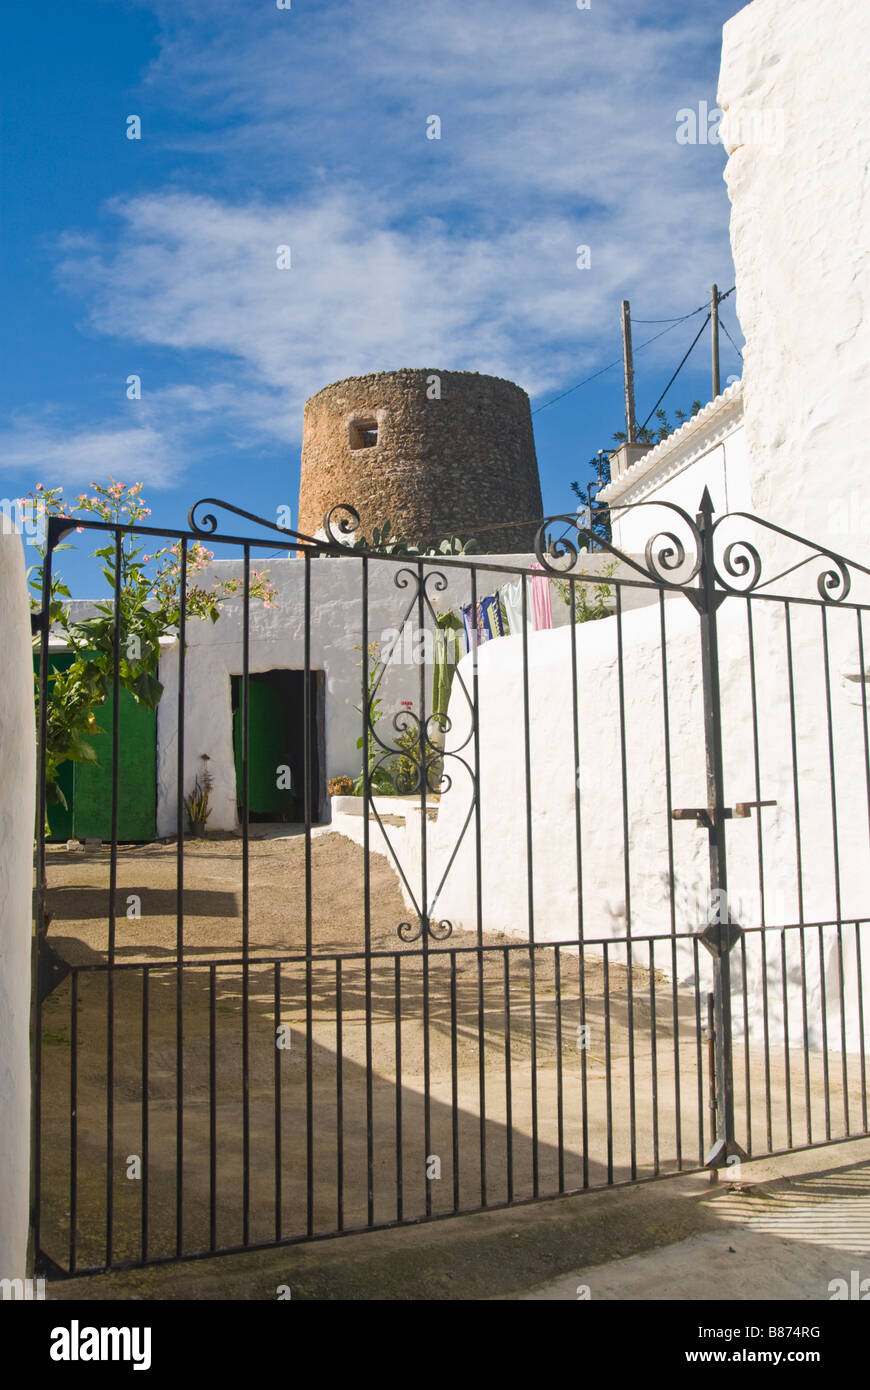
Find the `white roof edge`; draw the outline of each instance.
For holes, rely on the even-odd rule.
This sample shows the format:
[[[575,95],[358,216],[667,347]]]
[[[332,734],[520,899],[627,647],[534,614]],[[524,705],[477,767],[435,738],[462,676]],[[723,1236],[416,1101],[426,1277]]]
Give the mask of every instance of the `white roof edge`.
[[[651,449],[626,470],[623,475],[606,486],[598,495],[602,501],[612,502],[653,471],[674,453],[683,448],[715,423],[720,423],[720,417],[742,408],[742,380],[738,380],[660,443]]]

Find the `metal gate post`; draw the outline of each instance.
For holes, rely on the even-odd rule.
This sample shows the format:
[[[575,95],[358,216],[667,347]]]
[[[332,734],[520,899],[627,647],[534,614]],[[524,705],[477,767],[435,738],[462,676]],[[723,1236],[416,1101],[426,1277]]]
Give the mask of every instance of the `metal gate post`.
[[[714,1046],[716,1106],[716,1130],[713,1144],[704,1165],[713,1169],[725,1165],[731,1156],[747,1157],[736,1141],[734,1130],[734,1105],[730,953],[742,934],[739,926],[731,921],[728,903],[725,822],[729,815],[724,803],[724,792],[717,619],[717,611],[727,594],[716,589],[713,547],[713,506],[709,491],[705,488],[696,520],[701,538],[701,563],[698,588],[690,592],[700,617],[706,767],[707,813],[704,819],[708,836],[708,843],[711,910],[706,927],[698,936],[713,956]]]

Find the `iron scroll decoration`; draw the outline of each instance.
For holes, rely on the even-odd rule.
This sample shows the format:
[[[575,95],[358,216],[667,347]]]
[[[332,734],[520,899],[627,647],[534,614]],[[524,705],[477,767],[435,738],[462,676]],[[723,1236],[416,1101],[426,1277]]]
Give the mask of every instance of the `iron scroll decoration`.
[[[387,743],[378,731],[372,713],[388,663],[381,657],[368,695],[365,712],[367,737],[380,751],[368,770],[369,787],[373,775],[398,755],[405,762],[406,770],[390,774],[399,794],[420,793],[424,800],[426,790],[443,795],[453,786],[453,778],[442,766],[447,757],[464,767],[473,789],[477,779],[462,753],[473,737],[475,712],[461,675],[457,670],[454,680],[462,690],[471,711],[472,723],[464,740],[449,753],[432,738],[436,727],[445,735],[452,729],[452,722],[445,712],[435,711],[424,718],[407,707],[397,711],[391,722],[398,735],[416,729],[416,738],[411,740],[411,746]],[[405,920],[398,925],[397,934],[404,943],[410,944],[426,936],[440,943],[453,934],[453,923],[435,914],[435,908],[470,822],[475,802],[473,797],[455,845],[431,899],[419,903],[374,800],[370,794],[371,810],[416,912],[418,923]],[[424,575],[419,561],[417,570],[404,563],[394,574],[393,581],[397,589],[412,592],[398,626],[401,632],[420,600],[436,623],[432,595],[444,592],[448,586],[447,576],[435,569]],[[421,830],[425,835],[425,822],[421,822]],[[437,785],[432,782],[437,770]]]
[[[842,604],[851,592],[853,572],[870,575],[869,568],[830,549],[764,519],[742,511],[724,514],[714,522],[711,529],[714,539],[720,527],[739,518],[796,543],[811,552],[802,559],[768,578],[764,578],[764,563],[757,545],[745,539],[734,540],[725,545],[719,562],[714,553],[714,570],[716,581],[727,593],[745,595],[764,588],[814,562],[823,562],[825,566],[816,578],[816,588],[824,603],[830,605]],[[748,577],[748,583],[734,583]]]
[[[198,500],[190,509],[188,515],[188,525],[195,534],[220,539],[217,516],[211,511],[198,517],[199,508],[214,507],[246,519],[259,526],[267,528],[293,543],[316,550],[333,551],[345,550],[346,546],[338,537],[351,535],[359,528],[360,518],[355,509],[347,504],[338,504],[327,513],[323,525],[328,539],[318,539],[289,527],[285,527],[218,498],[204,498]]]
[[[642,557],[627,554],[583,524],[579,514],[559,515],[542,520],[535,535],[534,554],[543,574],[561,578],[571,575],[580,556],[581,542],[593,545],[660,590],[681,591],[698,603],[699,586],[710,582],[723,593],[744,596],[766,589],[776,581],[817,561],[824,565],[815,582],[822,601],[828,605],[844,603],[852,588],[852,571],[870,575],[869,568],[746,511],[729,513],[715,519],[709,491],[705,491],[695,518],[674,502],[652,500],[609,509],[620,516],[646,506],[668,511],[674,520],[648,537]],[[387,666],[383,662],[368,695],[365,714],[367,735],[378,752],[369,774],[370,806],[418,918],[417,924],[403,920],[396,930],[402,942],[411,943],[426,935],[439,942],[452,935],[453,923],[436,915],[435,907],[467,831],[479,793],[477,774],[463,754],[473,735],[476,711],[459,672],[455,673],[471,710],[471,727],[464,741],[448,753],[432,736],[436,726],[443,735],[453,727],[446,713],[432,712],[425,718],[403,709],[391,721],[398,736],[417,726],[417,736],[410,746],[387,743],[376,730],[371,710]],[[452,758],[468,774],[473,796],[462,828],[432,899],[418,903],[371,794],[371,774],[399,755],[405,760],[401,789],[406,794],[444,793],[453,787],[453,778],[444,769],[444,759]],[[216,498],[204,498],[191,507],[187,520],[193,533],[220,539],[215,511],[199,512],[205,507],[220,509],[277,533],[293,547],[317,554],[347,554],[401,562],[394,575],[394,586],[411,593],[400,631],[421,599],[433,622],[437,623],[431,595],[446,590],[449,582],[440,567],[469,563],[438,556],[438,569],[422,570],[427,557],[380,551],[351,540],[360,531],[361,517],[352,505],[339,502],[325,514],[322,532],[316,538],[280,525]],[[806,556],[767,579],[759,544],[744,537],[726,541],[720,528],[739,519],[804,547]],[[438,786],[432,786],[432,768],[438,768]]]
[[[658,530],[648,539],[644,551],[644,565],[581,523],[579,515],[561,515],[545,519],[537,530],[534,546],[536,560],[547,573],[561,578],[573,568],[579,556],[581,538],[610,553],[618,560],[657,586],[679,589],[688,587],[699,573],[703,560],[703,539],[699,525],[685,510],[673,502],[639,502],[622,508],[614,506],[610,511],[623,513],[645,507],[664,508],[674,513],[689,534],[690,550],[675,530]],[[566,528],[560,536],[550,536],[551,528],[561,523]],[[677,580],[673,576],[683,569],[693,554],[689,570]],[[568,563],[557,563],[566,559]]]
[[[689,535],[689,549],[676,530],[658,530],[646,543],[643,563],[584,526],[577,515],[562,515],[546,519],[539,527],[535,539],[536,560],[547,573],[561,578],[569,574],[579,557],[580,539],[591,542],[659,588],[689,591],[708,557],[715,586],[726,593],[741,597],[762,590],[813,563],[822,562],[823,567],[816,579],[816,588],[825,605],[843,604],[852,589],[853,574],[870,575],[870,568],[765,519],[743,511],[728,512],[714,520],[709,494],[706,490],[696,520],[674,502],[650,501],[611,507],[611,513],[621,515],[646,507],[671,510]],[[717,547],[721,527],[740,519],[802,546],[808,553],[803,558],[765,578],[765,564],[758,544],[742,536]],[[551,529],[560,524],[565,528],[560,536],[551,537]],[[688,564],[688,571],[679,573]]]

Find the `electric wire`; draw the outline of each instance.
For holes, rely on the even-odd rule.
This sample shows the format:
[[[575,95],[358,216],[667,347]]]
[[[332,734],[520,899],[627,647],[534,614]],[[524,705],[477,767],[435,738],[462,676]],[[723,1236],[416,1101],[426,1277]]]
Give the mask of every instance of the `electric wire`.
[[[637,352],[656,341],[681,323],[703,311],[708,306],[704,304],[686,314],[674,319],[649,320],[631,319],[632,323],[652,325],[665,322],[669,326],[659,333],[646,340],[635,348]],[[577,390],[602,376],[608,371],[621,364],[622,358],[620,357],[590,376],[536,408],[531,413],[535,415],[555,404]],[[735,292],[736,286],[718,296],[719,304]]]
[[[711,319],[712,315],[708,312],[707,316],[689,348],[653,407],[639,429],[643,431],[659,406],[682,369]]]

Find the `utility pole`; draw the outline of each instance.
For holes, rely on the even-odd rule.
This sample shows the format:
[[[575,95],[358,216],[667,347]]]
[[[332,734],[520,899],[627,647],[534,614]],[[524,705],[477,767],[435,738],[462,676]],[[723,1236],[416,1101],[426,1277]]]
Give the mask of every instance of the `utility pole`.
[[[719,327],[719,304],[720,298],[717,285],[713,284],[711,292],[712,355],[712,391],[714,400],[720,393]]]
[[[622,325],[624,372],[626,428],[627,443],[631,445],[637,443],[637,432],[634,395],[634,377],[631,334],[630,305],[628,300],[622,302]]]

